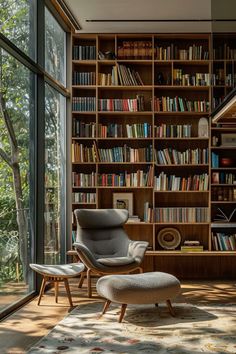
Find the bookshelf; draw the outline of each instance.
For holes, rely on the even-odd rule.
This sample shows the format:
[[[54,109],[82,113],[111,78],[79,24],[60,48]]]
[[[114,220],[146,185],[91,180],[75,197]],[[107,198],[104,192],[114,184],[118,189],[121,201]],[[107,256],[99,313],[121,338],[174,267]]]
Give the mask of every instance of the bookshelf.
[[[212,245],[213,211],[218,205],[213,198],[215,186],[212,182],[212,174],[222,168],[212,166],[212,153],[217,153],[218,146],[212,146],[211,135],[220,136],[216,129],[212,128],[209,119],[214,96],[212,80],[212,73],[217,65],[213,60],[211,46],[211,36],[207,34],[76,34],[72,36],[73,55],[72,70],[72,211],[77,208],[113,208],[113,193],[126,193],[132,195],[133,213],[137,218],[126,224],[125,228],[131,239],[148,241],[150,246],[144,261],[144,271],[158,270],[171,272],[182,278],[221,278],[226,271],[228,277],[234,276],[227,259],[224,268],[220,267],[225,257],[234,255],[233,251],[224,252],[214,249]],[[174,250],[164,249],[160,245],[158,238],[160,231],[167,228],[177,229],[181,235],[181,242]],[[181,252],[181,246],[188,240],[193,241],[198,240],[203,248],[203,252]],[[199,129],[199,122],[203,117],[208,124],[203,135]],[[216,267],[210,276],[206,267],[212,267],[211,256],[213,256]],[[71,224],[74,231],[76,227],[74,217]]]

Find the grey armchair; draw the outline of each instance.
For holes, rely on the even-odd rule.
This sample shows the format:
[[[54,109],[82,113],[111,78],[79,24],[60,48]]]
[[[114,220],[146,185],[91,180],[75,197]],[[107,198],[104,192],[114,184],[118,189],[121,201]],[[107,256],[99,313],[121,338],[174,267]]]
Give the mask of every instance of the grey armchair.
[[[144,256],[149,242],[141,241],[133,241],[128,238],[128,236],[123,228],[123,224],[128,220],[128,211],[124,209],[77,209],[74,211],[77,222],[77,236],[74,246],[81,260],[87,268],[88,293],[88,297],[92,297],[91,282],[91,273],[99,275],[129,273],[138,269],[141,274],[142,270],[140,266]]]

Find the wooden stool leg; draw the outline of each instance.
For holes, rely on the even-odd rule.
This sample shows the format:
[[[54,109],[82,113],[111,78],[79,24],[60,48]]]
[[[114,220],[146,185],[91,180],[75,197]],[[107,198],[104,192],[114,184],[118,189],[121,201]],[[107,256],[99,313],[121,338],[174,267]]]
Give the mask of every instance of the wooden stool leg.
[[[55,294],[55,302],[58,303],[58,291],[59,283],[56,278],[54,282]]]
[[[40,290],[38,301],[38,305],[40,305],[41,299],[43,295],[45,288],[46,284],[46,280],[44,276],[43,277],[43,278]]]
[[[71,307],[73,307],[73,305],[71,295],[69,286],[68,279],[65,278],[64,281],[65,286],[69,302]]]
[[[171,315],[171,316],[175,317],[175,313],[170,300],[166,300],[166,303],[168,307],[169,311]]]
[[[111,301],[109,300],[107,300],[104,305],[101,315],[101,317],[104,313],[105,314],[109,307],[111,303]]]
[[[127,304],[123,304],[122,303],[120,316],[118,322],[121,323],[125,314],[127,306]]]
[[[87,272],[87,293],[89,298],[93,297],[92,296],[91,281],[91,269],[88,269]]]
[[[81,272],[80,280],[79,281],[78,288],[82,288],[83,283],[84,281],[85,275],[84,271],[82,274]]]

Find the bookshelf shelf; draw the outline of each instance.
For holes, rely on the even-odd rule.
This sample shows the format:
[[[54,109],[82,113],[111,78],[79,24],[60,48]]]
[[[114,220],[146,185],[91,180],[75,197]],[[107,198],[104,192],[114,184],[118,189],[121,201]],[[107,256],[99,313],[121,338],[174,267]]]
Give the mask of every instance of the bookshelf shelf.
[[[108,85],[100,86],[102,85],[98,86],[97,86],[100,91],[110,91],[108,90],[117,91],[122,90],[127,91],[131,90],[150,91],[152,90],[152,86],[145,85],[141,86],[126,86],[118,85],[114,86]]]
[[[80,145],[92,153],[92,158],[84,159],[91,162],[72,162],[72,175],[77,178],[80,174],[85,180],[82,184],[91,186],[84,187],[72,184],[72,192],[97,203],[72,203],[72,211],[76,208],[113,208],[113,193],[132,193],[133,203],[133,213],[142,221],[126,223],[125,227],[131,239],[148,241],[151,249],[147,251],[148,260],[144,261],[144,271],[160,270],[175,273],[180,277],[211,278],[211,268],[213,276],[218,278],[227,273],[231,277],[235,276],[223,256],[235,256],[236,251],[214,251],[212,233],[236,230],[236,223],[218,223],[213,221],[219,207],[226,209],[226,216],[230,214],[236,203],[232,200],[222,201],[212,197],[221,189],[233,192],[236,184],[232,183],[226,184],[222,176],[236,176],[236,165],[224,166],[220,160],[227,155],[233,156],[236,147],[221,146],[221,133],[236,133],[236,127],[210,125],[209,114],[214,106],[220,102],[236,81],[230,74],[230,66],[236,72],[236,61],[229,60],[226,54],[226,47],[216,56],[217,50],[221,47],[222,39],[216,40],[209,34],[72,34],[73,53],[78,56],[72,60],[73,79],[72,98],[93,99],[92,111],[72,111],[73,126],[77,127],[72,135],[73,146]],[[178,250],[163,250],[158,241],[158,234],[162,229],[176,228],[181,236],[181,246],[187,240],[198,240],[204,248],[204,252],[182,252]],[[198,132],[199,121],[202,117],[208,120],[207,136]],[[212,152],[219,155],[219,166],[213,167],[211,163]],[[165,152],[169,164],[163,164],[156,154]],[[134,153],[143,154],[140,158],[127,158],[127,151]],[[125,175],[135,179],[144,178],[141,182],[126,182]],[[211,147],[211,138],[216,135],[220,141]],[[224,37],[223,41],[229,42],[234,48],[234,40]],[[219,178],[219,183],[214,183],[213,174]],[[213,264],[206,258],[215,256]],[[157,185],[163,181],[171,186]],[[119,162],[132,159],[139,162]],[[175,258],[182,264],[177,268]],[[195,152],[198,158],[188,157]],[[77,77],[83,77],[83,81],[77,81]],[[191,185],[186,188],[187,179]],[[173,183],[181,183],[177,188]],[[161,260],[154,261],[157,255]],[[75,221],[71,224],[74,231]],[[78,61],[78,57],[87,59]],[[89,108],[81,104],[80,108]],[[174,153],[179,157],[174,159]],[[124,146],[127,150],[124,154]]]

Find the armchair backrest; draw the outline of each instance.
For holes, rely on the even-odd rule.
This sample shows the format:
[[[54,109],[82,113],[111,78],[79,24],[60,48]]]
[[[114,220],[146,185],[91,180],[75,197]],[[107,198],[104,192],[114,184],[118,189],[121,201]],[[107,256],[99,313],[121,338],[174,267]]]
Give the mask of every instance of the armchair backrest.
[[[128,218],[128,211],[125,209],[76,209],[74,212],[77,222],[77,232],[76,241],[85,245],[93,254],[95,258],[108,257],[118,257],[127,256],[128,250],[128,246],[130,241],[123,227]]]

